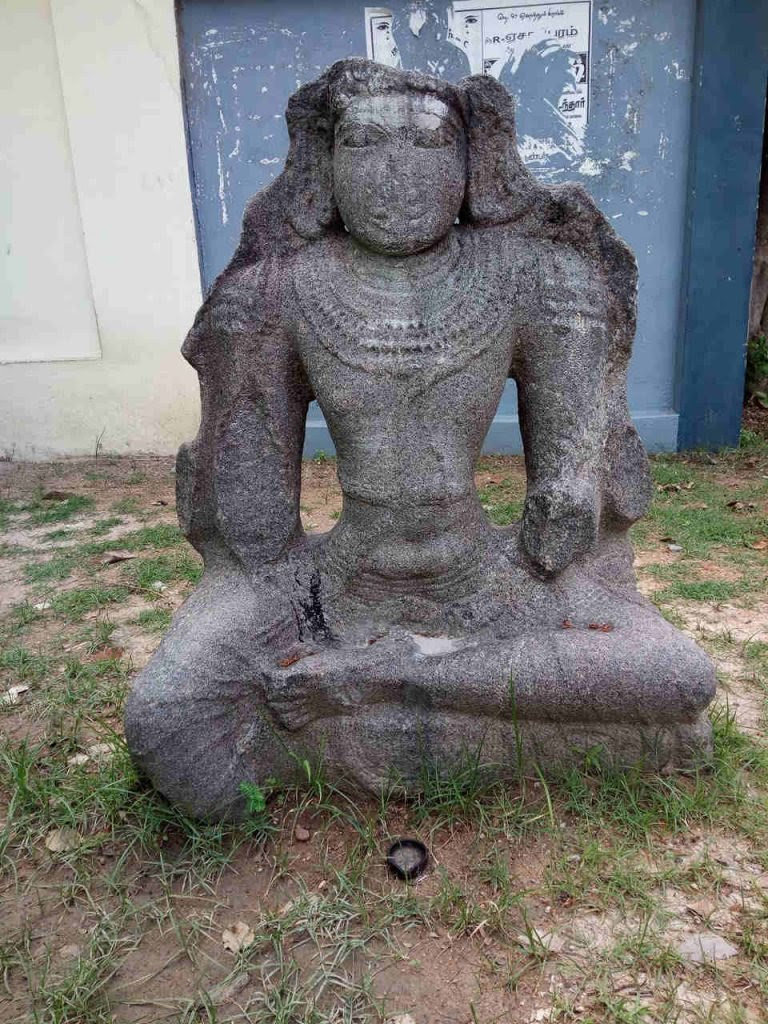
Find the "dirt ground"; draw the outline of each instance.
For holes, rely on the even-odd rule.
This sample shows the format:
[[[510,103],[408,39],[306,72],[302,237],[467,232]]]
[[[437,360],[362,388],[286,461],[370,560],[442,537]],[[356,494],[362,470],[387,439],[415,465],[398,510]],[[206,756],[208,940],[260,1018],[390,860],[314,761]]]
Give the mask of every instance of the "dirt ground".
[[[200,825],[171,809],[136,776],[121,738],[121,707],[133,675],[151,656],[176,609],[200,578],[200,561],[176,528],[173,467],[169,458],[104,458],[47,464],[0,464],[0,1020],[71,1024],[118,1021],[440,1024],[567,1022],[763,1024],[768,1018],[768,747],[765,740],[768,660],[768,442],[749,430],[739,452],[654,460],[656,497],[649,516],[634,529],[639,584],[666,616],[703,644],[717,663],[721,688],[712,713],[717,747],[712,764],[695,776],[614,775],[593,762],[556,780],[525,776],[505,787],[493,786],[471,765],[447,779],[426,771],[423,796],[406,805],[390,799],[358,803],[333,790],[317,766],[307,766],[306,786],[253,794],[253,819],[244,827]],[[525,484],[521,459],[484,458],[476,479],[485,510],[495,523],[508,523],[520,515]],[[331,529],[341,509],[333,460],[316,460],[305,464],[300,511],[307,531]],[[386,871],[383,852],[398,835],[417,836],[430,847],[430,870],[414,884],[399,882]]]

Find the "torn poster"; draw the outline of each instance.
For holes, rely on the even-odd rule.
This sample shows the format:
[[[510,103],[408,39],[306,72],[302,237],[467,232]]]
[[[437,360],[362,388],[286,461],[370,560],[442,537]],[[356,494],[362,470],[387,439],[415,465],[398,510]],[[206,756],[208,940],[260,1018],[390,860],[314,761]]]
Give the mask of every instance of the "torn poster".
[[[407,16],[394,17],[388,8],[365,8],[368,58],[393,66],[419,66],[440,75],[449,49],[454,55],[457,48],[464,55],[463,74],[492,74],[515,96],[517,103],[519,151],[528,166],[546,177],[557,177],[567,170],[572,170],[583,160],[585,132],[589,115],[592,0],[563,0],[559,3],[490,3],[486,0],[455,0],[453,6],[438,12],[431,4],[413,5]],[[402,56],[414,54],[413,42],[423,40],[424,55],[405,61]]]

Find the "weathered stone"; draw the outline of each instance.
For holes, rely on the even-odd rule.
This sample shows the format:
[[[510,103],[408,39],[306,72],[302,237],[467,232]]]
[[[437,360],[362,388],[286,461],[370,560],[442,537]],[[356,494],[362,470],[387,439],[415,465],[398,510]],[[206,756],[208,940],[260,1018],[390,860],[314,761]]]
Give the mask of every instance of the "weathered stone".
[[[651,494],[646,455],[627,413],[626,372],[635,325],[636,268],[632,255],[579,185],[543,186],[526,171],[515,146],[513,101],[491,77],[472,77],[456,85],[358,60],[341,61],[290,99],[286,115],[292,144],[283,174],[247,205],[240,247],[201,308],[182,351],[200,374],[203,406],[199,436],[178,453],[178,505],[183,529],[206,560],[204,580],[176,617],[160,649],[136,681],[127,709],[126,734],[135,758],[160,790],[193,814],[216,819],[245,813],[241,784],[300,776],[302,760],[322,757],[335,780],[374,790],[394,780],[415,787],[425,760],[447,767],[482,747],[482,760],[500,772],[534,759],[545,768],[576,760],[597,746],[617,764],[678,765],[700,759],[710,743],[704,711],[715,689],[709,660],[637,593],[626,530],[644,512]],[[475,491],[473,469],[508,375],[517,381],[528,485],[522,524],[496,529],[487,520]],[[344,499],[341,519],[329,534],[305,537],[299,517],[301,454],[308,403],[317,398],[334,438]]]

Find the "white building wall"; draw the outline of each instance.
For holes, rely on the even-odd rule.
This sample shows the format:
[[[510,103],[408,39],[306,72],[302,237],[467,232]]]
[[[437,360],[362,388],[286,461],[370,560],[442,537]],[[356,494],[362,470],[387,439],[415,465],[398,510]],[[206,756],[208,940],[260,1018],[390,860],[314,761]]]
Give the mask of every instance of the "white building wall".
[[[4,98],[0,103],[0,272],[0,456],[22,459],[93,453],[99,438],[102,452],[170,452],[195,433],[198,407],[196,377],[178,352],[201,298],[183,125],[173,0],[6,0],[0,12],[0,50]]]

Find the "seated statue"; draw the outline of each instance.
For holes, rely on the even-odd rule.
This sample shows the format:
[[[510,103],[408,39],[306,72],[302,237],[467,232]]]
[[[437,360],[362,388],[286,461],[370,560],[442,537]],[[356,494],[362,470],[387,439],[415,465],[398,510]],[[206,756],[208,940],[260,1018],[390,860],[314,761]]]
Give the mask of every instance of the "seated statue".
[[[573,763],[595,748],[617,765],[680,766],[706,756],[711,734],[705,714],[716,681],[710,660],[637,592],[627,529],[645,512],[651,492],[646,454],[628,416],[625,376],[635,327],[636,268],[633,256],[579,185],[543,186],[527,172],[516,150],[513,101],[493,78],[476,75],[456,84],[352,58],[338,63],[294,95],[286,108],[291,145],[283,174],[248,203],[239,247],[202,306],[182,351],[201,376],[202,418],[198,438],[180,449],[177,467],[178,507],[183,530],[205,560],[204,580],[177,614],[158,652],[136,681],[127,708],[126,737],[138,765],[160,791],[191,814],[212,820],[243,815],[242,784],[294,779],[304,758],[320,758],[336,783],[374,791],[385,785],[417,786],[425,763],[447,769],[470,753],[501,772],[534,761],[544,770]],[[501,529],[490,525],[475,490],[474,469],[508,376],[517,381],[528,490],[521,522]],[[301,459],[308,404],[317,399],[335,443],[343,506],[337,525],[326,534],[305,536],[299,514]]]

